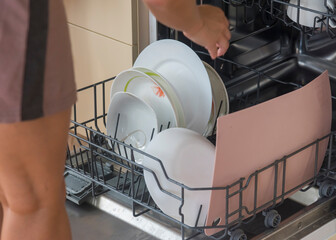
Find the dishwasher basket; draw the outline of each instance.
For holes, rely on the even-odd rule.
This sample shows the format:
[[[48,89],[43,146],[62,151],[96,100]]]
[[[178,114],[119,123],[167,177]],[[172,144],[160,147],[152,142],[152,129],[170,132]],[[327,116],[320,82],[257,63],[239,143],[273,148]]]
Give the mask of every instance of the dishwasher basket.
[[[257,170],[248,177],[240,179],[227,186],[216,188],[191,188],[175,181],[166,176],[169,181],[181,188],[181,194],[175,195],[162,189],[162,194],[166,194],[180,201],[183,209],[185,191],[227,191],[226,198],[222,201],[228,204],[230,199],[239,199],[239,208],[233,212],[228,212],[221,223],[215,221],[211,226],[197,227],[197,220],[194,226],[189,226],[184,223],[184,217],[180,209],[181,220],[177,220],[166,215],[156,206],[147,189],[142,171],[146,170],[155,175],[155,173],[134,161],[134,153],[142,154],[160,163],[160,160],[146,154],[106,134],[106,127],[107,111],[109,104],[110,89],[113,78],[111,78],[78,90],[78,103],[74,106],[70,130],[65,176],[68,199],[80,204],[88,197],[95,197],[108,191],[122,199],[132,204],[133,215],[137,217],[143,214],[151,213],[181,228],[181,239],[192,239],[203,234],[205,229],[214,228],[223,230],[219,233],[206,239],[227,239],[234,240],[247,239],[247,235],[240,229],[264,215],[264,227],[274,228],[278,226],[282,218],[276,210],[285,200],[288,195],[298,190],[307,191],[310,187],[318,186],[321,197],[329,197],[333,195],[335,183],[334,177],[336,165],[335,156],[335,131],[280,159],[274,159],[272,164]],[[288,68],[287,62],[296,62],[287,39],[280,36],[281,32],[294,30],[300,32],[300,51],[305,50],[309,47],[307,40],[322,32],[330,39],[335,38],[336,30],[328,26],[329,22],[336,18],[336,13],[329,10],[314,19],[313,27],[307,27],[300,25],[299,18],[300,11],[313,11],[300,5],[300,0],[296,6],[289,0],[198,0],[200,4],[213,4],[228,12],[230,8],[234,8],[235,16],[241,15],[241,21],[245,26],[231,40],[231,45],[238,44],[232,50],[227,53],[225,58],[219,58],[213,61],[203,49],[184,38],[183,34],[168,28],[158,25],[158,39],[166,38],[179,39],[192,47],[202,60],[207,62],[214,67],[225,82],[229,96],[231,112],[237,111],[252,106],[297,89],[309,81],[290,81],[281,79],[272,74],[278,70],[268,67],[268,61],[258,61],[251,48],[243,48],[237,42],[241,41],[249,41],[250,36],[265,33],[275,44],[264,45],[255,51],[259,54],[265,48],[272,52],[268,55],[276,58],[280,52],[287,56],[283,59],[279,58],[277,64]],[[255,204],[252,210],[242,204],[242,195],[249,185],[258,183],[258,176],[267,170],[274,169],[274,173],[281,166],[285,166],[293,155],[298,154],[311,146],[315,146],[316,155],[314,176],[291,189],[285,191],[285,185],[286,167],[283,167],[280,174],[274,174],[274,198],[262,206],[256,206],[257,198],[257,190],[251,198]],[[329,139],[329,145],[322,168],[318,172],[317,165],[317,154],[319,142]],[[296,22],[289,19],[286,13],[287,6],[298,8],[298,14]],[[240,22],[235,22],[237,26],[231,26],[231,31],[239,30]],[[208,139],[216,145],[216,137],[213,133]],[[336,88],[334,78],[332,82],[332,93]],[[229,221],[233,215],[240,215],[233,221]],[[244,54],[239,55],[242,49],[251,55]],[[198,216],[202,213],[202,206],[199,207]],[[280,191],[278,186],[282,186],[280,195],[275,194]],[[277,47],[280,40],[283,47]],[[80,99],[86,99],[84,105]],[[333,105],[336,100],[333,95]],[[161,162],[162,171],[164,167]]]
[[[145,213],[152,212],[181,227],[181,239],[191,239],[196,236],[204,233],[205,228],[217,228],[223,230],[218,234],[208,238],[213,239],[222,239],[226,237],[233,239],[247,239],[240,227],[254,221],[258,213],[262,212],[265,216],[265,225],[272,228],[277,227],[282,218],[274,208],[280,205],[290,193],[301,189],[305,191],[312,186],[320,186],[320,196],[332,196],[334,189],[333,181],[335,158],[335,133],[333,132],[292,153],[280,159],[274,159],[273,163],[256,171],[247,178],[243,178],[227,186],[219,188],[191,188],[175,181],[166,176],[167,180],[177,185],[181,190],[181,195],[175,195],[162,189],[162,194],[166,194],[180,201],[183,209],[185,190],[192,191],[206,190],[213,191],[226,190],[226,204],[230,198],[238,197],[241,201],[243,192],[250,184],[258,182],[258,175],[271,168],[278,169],[279,165],[290,161],[290,157],[316,144],[315,174],[312,178],[285,192],[284,181],[286,174],[286,166],[281,171],[283,182],[278,182],[280,178],[275,173],[274,180],[274,193],[278,192],[277,186],[282,185],[282,195],[274,194],[275,198],[262,206],[257,207],[255,203],[253,209],[249,209],[240,202],[239,209],[231,213],[228,212],[222,224],[214,222],[211,226],[197,227],[197,220],[194,227],[184,224],[182,211],[180,210],[181,220],[176,220],[165,214],[155,205],[145,185],[143,172],[144,167],[134,161],[134,152],[150,157],[154,161],[161,161],[116,139],[112,136],[107,136],[105,131],[110,88],[113,78],[111,78],[78,90],[78,102],[74,107],[69,136],[68,152],[66,162],[65,178],[67,183],[67,198],[79,204],[83,202],[87,196],[96,196],[109,191],[132,203],[133,216],[137,217]],[[245,72],[255,88],[249,92],[234,92],[234,87],[228,84],[227,88],[230,99],[230,107],[233,112],[259,103],[275,97],[279,94],[279,89],[285,89],[280,93],[285,93],[301,87],[299,83],[281,81],[260,71],[226,59],[220,58],[211,64],[217,69],[223,64],[240,69]],[[318,172],[317,165],[317,154],[319,142],[329,137],[329,146],[322,169]],[[81,104],[81,98],[92,99],[89,103]],[[230,216],[239,214],[238,218],[231,222],[229,220]],[[215,144],[215,134],[208,139]],[[257,198],[257,191],[252,197],[256,204]],[[199,51],[200,58],[207,53]],[[186,237],[186,232],[192,232],[191,236]],[[202,210],[202,206],[199,207],[198,217]],[[155,175],[151,169],[145,169]],[[272,88],[276,89],[273,94]],[[161,164],[163,171],[165,167]]]
[[[331,27],[330,23],[335,24],[336,6],[332,10],[329,4],[328,6],[327,0],[319,0],[324,4],[326,11],[321,12],[303,4],[304,0],[251,0],[201,0],[201,3],[214,4],[223,8],[228,5],[236,7],[243,7],[245,12],[241,15],[245,23],[253,23],[256,19],[256,15],[251,15],[249,11],[254,7],[260,14],[258,15],[262,16],[262,20],[265,25],[271,25],[278,21],[279,21],[284,25],[300,31],[303,35],[310,36],[317,35],[323,31],[331,38],[336,38],[336,28]],[[304,14],[304,12],[309,12],[317,14],[309,23],[310,27],[302,25],[300,21],[300,15]],[[290,19],[287,14],[287,9],[290,7],[295,8],[296,16]]]

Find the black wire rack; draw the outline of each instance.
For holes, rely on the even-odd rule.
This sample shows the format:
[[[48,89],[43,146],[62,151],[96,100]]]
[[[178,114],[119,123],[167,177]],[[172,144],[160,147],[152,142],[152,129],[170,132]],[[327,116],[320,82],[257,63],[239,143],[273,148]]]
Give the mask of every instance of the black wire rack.
[[[278,206],[291,194],[301,189],[305,191],[314,186],[320,186],[322,196],[330,196],[334,188],[331,178],[335,173],[335,131],[329,134],[280,159],[274,159],[272,163],[262,169],[258,169],[247,177],[243,177],[229,185],[222,187],[210,188],[191,188],[169,177],[161,160],[147,154],[111,136],[106,135],[107,110],[109,105],[109,92],[113,78],[77,90],[79,101],[74,107],[69,135],[74,141],[68,145],[65,176],[68,182],[80,184],[76,187],[67,187],[68,198],[80,204],[84,198],[84,191],[94,197],[109,191],[121,195],[124,199],[132,202],[133,215],[137,217],[148,212],[152,212],[160,215],[171,222],[180,226],[182,239],[191,239],[200,234],[204,233],[205,229],[221,229],[220,235],[209,236],[213,239],[222,239],[229,236],[233,239],[246,239],[246,235],[240,230],[241,226],[253,222],[259,212],[265,212],[266,217],[271,219],[268,227],[276,227],[280,221],[280,216],[272,210]],[[184,195],[186,191],[226,191],[226,196],[223,202],[228,210],[230,199],[239,199],[239,206],[234,212],[227,212],[221,224],[215,222],[210,226],[199,226],[197,218],[194,226],[185,225],[183,218]],[[270,84],[288,87],[292,90],[302,87],[299,83],[281,81],[265,74],[264,72],[221,58],[219,61],[244,69],[253,75],[255,89],[253,94],[232,94],[228,88],[230,99],[235,111],[257,104],[268,99],[263,99],[264,87]],[[288,190],[285,191],[286,167],[293,157],[308,148],[315,148],[314,174],[311,178]],[[244,205],[242,198],[244,191],[251,185],[258,186],[258,176],[273,168],[275,173],[282,172],[274,175],[274,198],[261,206],[257,206],[257,186],[255,192],[250,197],[253,201],[253,208]],[[151,197],[145,183],[144,176],[144,171],[148,171],[154,178],[162,193],[181,202],[180,211],[181,219],[177,220],[167,215],[160,210]],[[156,174],[153,170],[143,166],[135,161],[135,154],[141,155],[159,163],[166,179],[180,189],[180,194],[173,194],[162,188]],[[319,144],[329,140],[329,145],[322,170],[318,169],[318,158]],[[81,104],[81,98],[92,99],[89,104]],[[209,140],[215,144],[216,135],[209,136]],[[202,206],[200,206],[197,214],[199,218],[202,211]],[[186,236],[189,230],[195,234]],[[117,123],[123,119],[119,114]],[[196,52],[202,57],[203,52]],[[232,221],[232,216],[238,216]],[[216,62],[212,65],[216,68]]]
[[[334,26],[336,22],[336,6],[332,7],[327,0],[320,0],[325,7],[326,11],[322,12],[302,4],[303,0],[299,0],[292,2],[289,0],[221,0],[226,4],[237,7],[253,8],[257,8],[262,13],[263,19],[265,23],[273,24],[278,20],[282,22],[287,26],[291,27],[300,31],[304,34],[308,36],[312,36],[321,32],[326,32],[330,38],[336,38],[336,29]],[[316,17],[311,19],[311,21],[308,25],[307,23],[303,24],[300,20],[300,16],[305,13],[309,12],[314,13]],[[290,19],[287,14],[287,9],[290,7],[295,9],[296,15],[294,19]],[[249,23],[253,22],[255,18],[245,16],[245,22]]]

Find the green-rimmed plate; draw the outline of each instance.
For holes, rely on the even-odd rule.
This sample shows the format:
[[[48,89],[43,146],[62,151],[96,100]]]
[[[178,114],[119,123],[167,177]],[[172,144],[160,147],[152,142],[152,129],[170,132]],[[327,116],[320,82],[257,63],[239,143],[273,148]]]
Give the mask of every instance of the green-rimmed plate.
[[[126,92],[131,93],[141,99],[145,102],[152,107],[156,114],[158,120],[159,128],[163,130],[169,127],[175,127],[181,124],[175,113],[174,109],[166,92],[159,83],[149,76],[143,72],[139,71],[135,69],[128,69],[118,74],[113,83],[111,89],[111,100],[115,94],[119,92]]]

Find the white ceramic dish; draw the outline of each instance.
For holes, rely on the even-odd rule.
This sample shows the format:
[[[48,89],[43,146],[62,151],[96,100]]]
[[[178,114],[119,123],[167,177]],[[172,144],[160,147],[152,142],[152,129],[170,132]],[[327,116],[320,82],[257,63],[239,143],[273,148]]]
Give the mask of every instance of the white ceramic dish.
[[[322,18],[322,14],[320,14],[307,10],[301,9],[299,12],[299,19],[298,17],[298,0],[291,0],[290,3],[297,6],[297,7],[289,6],[288,6],[287,10],[287,14],[289,18],[295,22],[297,22],[301,25],[303,25],[309,27],[314,27],[314,23],[315,21],[315,26],[316,28],[321,27],[321,24],[316,22],[315,20],[316,17],[319,20],[323,19]],[[328,10],[325,5],[325,1],[323,0],[300,0],[300,6],[309,9],[322,13],[328,13]],[[330,18],[329,20],[329,24],[332,28],[336,28],[336,23],[335,18]],[[335,0],[328,0],[326,1],[328,8],[333,9],[335,5],[333,1]]]
[[[140,71],[133,69],[129,69],[124,71],[117,75],[113,82],[111,89],[111,100],[115,94],[119,92],[126,92],[131,93],[141,99],[149,105],[155,112],[157,117],[159,128],[162,124],[162,129],[166,129],[170,122],[170,127],[174,127],[178,126],[177,121],[178,123],[177,117],[170,101],[165,90],[161,86],[161,85],[152,78]]]
[[[145,68],[138,67],[134,67],[133,69],[144,73],[156,83],[162,90],[165,94],[169,101],[172,107],[176,117],[177,127],[185,127],[185,123],[183,111],[182,106],[174,90],[170,84],[165,80],[163,76],[162,76],[158,73],[152,70]]]
[[[146,149],[147,153],[161,160],[169,178],[170,178],[189,187],[210,187],[212,182],[215,158],[215,146],[204,137],[198,133],[188,129],[182,128],[173,128],[164,131],[155,136]],[[195,191],[185,190],[184,195],[184,204],[182,210],[184,217],[184,223],[190,226],[195,226],[197,220],[197,216],[202,204],[202,208],[197,225],[198,226],[204,226],[208,211],[211,191]],[[153,174],[145,169],[144,176],[147,187],[154,201],[163,212],[172,217],[180,221],[179,208],[182,202],[175,198],[161,191],[155,179]],[[145,157],[142,165],[152,170],[155,173],[162,188],[168,192],[181,198],[181,187],[169,181],[165,176],[159,162],[151,158]]]
[[[132,94],[123,92],[119,92],[114,94],[110,104],[107,116],[107,121],[106,125],[107,129],[107,135],[117,139],[140,150],[145,150],[150,140],[154,128],[154,136],[158,131],[158,124],[154,110],[146,103],[144,101]],[[135,162],[141,163],[143,158],[142,154],[134,152]],[[131,159],[130,150],[125,151],[122,147],[120,155],[125,157],[127,153],[128,159]],[[119,122],[118,121],[118,116],[120,113]],[[118,148],[115,144],[114,148]],[[110,146],[113,147],[110,141]],[[118,123],[118,129],[117,126],[117,121]]]
[[[153,43],[144,49],[140,54],[134,63],[134,67],[143,67],[151,69],[159,73],[170,83],[177,95],[182,105],[187,128],[203,134],[206,129],[210,117],[211,109],[212,97],[210,81],[205,68],[202,62],[193,50],[186,45],[176,40],[161,40]]]
[[[218,74],[215,69],[213,69],[210,65],[205,62],[203,62],[204,65],[209,76],[210,81],[212,90],[212,107],[211,114],[206,131],[203,135],[206,136],[212,135],[213,129],[215,126],[217,117],[225,115],[229,113],[229,99],[227,91],[222,79],[221,78]],[[222,106],[221,104],[222,101]]]

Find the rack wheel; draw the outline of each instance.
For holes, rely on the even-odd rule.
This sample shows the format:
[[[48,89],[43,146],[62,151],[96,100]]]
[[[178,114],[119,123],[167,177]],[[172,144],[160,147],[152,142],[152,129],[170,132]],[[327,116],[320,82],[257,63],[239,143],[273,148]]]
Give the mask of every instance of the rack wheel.
[[[334,187],[330,182],[326,181],[322,182],[319,189],[319,193],[320,197],[326,197],[328,198],[332,196],[334,192]]]
[[[279,213],[275,210],[270,210],[270,211],[266,213],[264,221],[264,225],[268,228],[275,228],[279,225],[281,221],[281,217]]]
[[[230,240],[247,240],[247,237],[243,230],[239,229],[235,229],[237,230],[234,230],[231,234]]]

